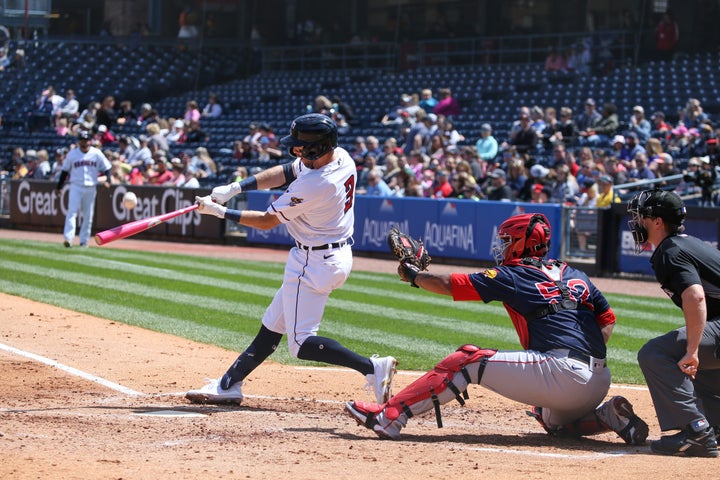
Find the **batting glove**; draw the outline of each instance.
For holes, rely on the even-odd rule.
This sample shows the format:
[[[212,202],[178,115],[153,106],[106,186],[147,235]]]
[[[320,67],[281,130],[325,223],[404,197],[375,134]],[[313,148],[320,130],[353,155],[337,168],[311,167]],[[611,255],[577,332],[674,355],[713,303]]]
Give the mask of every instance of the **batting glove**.
[[[212,191],[211,194],[212,199],[218,203],[224,204],[225,203],[236,195],[242,192],[242,188],[239,182],[234,182],[227,185],[215,187]]]
[[[211,196],[199,197],[195,196],[195,203],[199,205],[198,210],[201,214],[209,215],[213,215],[219,218],[225,218],[225,215],[227,208],[219,204],[214,202]]]

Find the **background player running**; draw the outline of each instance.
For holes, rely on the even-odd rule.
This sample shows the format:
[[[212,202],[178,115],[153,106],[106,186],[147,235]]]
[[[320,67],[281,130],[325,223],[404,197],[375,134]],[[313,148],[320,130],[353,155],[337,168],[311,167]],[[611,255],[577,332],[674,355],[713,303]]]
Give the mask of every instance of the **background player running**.
[[[402,279],[420,288],[460,300],[502,301],[514,324],[524,351],[501,351],[465,345],[439,363],[436,367],[383,404],[352,402],[346,404],[346,410],[351,416],[381,437],[397,439],[410,418],[434,408],[440,426],[440,405],[455,399],[464,404],[462,396],[470,383],[477,383],[510,399],[534,406],[531,413],[550,434],[588,435],[613,430],[629,444],[643,444],[648,434],[648,425],[634,414],[631,404],[623,397],[617,396],[598,406],[608,392],[611,376],[606,364],[606,344],[617,320],[606,299],[584,273],[560,261],[543,259],[548,250],[551,231],[547,218],[541,214],[524,214],[509,218],[499,227],[495,257],[501,265],[478,273],[442,275],[421,271],[411,263],[401,263],[399,270]]]
[[[346,348],[335,340],[317,335],[327,299],[333,290],[342,286],[350,274],[353,261],[351,246],[354,223],[354,191],[357,169],[347,151],[337,147],[337,127],[332,119],[323,114],[308,114],[293,120],[289,134],[280,141],[296,159],[292,162],[265,170],[240,182],[214,188],[211,195],[196,199],[201,214],[210,214],[254,228],[269,229],[284,223],[297,244],[290,250],[282,285],[264,314],[261,328],[253,341],[219,380],[213,380],[201,389],[188,391],[185,398],[197,403],[240,403],[243,398],[241,390],[242,380],[275,351],[282,337],[286,333],[290,352],[298,358],[349,367],[365,375],[379,403],[388,400],[397,362],[393,357],[364,357]],[[265,211],[233,210],[220,205],[242,191],[280,187],[289,183],[288,189]]]

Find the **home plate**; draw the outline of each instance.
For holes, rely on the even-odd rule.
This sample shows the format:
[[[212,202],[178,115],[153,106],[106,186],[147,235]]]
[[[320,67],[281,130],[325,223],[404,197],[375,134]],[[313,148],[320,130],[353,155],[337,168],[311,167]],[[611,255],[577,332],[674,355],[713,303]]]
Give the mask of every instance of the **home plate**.
[[[208,415],[202,414],[203,413],[185,411],[169,410],[157,410],[155,411],[150,411],[146,412],[134,413],[134,415],[143,416],[154,416],[177,417],[204,417]]]

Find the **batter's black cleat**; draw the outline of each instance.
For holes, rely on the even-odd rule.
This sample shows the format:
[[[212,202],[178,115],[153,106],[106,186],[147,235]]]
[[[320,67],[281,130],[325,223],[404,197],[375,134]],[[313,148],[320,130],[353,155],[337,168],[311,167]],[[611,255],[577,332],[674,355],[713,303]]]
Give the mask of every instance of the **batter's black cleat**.
[[[719,457],[718,445],[715,433],[711,426],[700,432],[694,432],[690,427],[686,427],[685,429],[676,434],[662,437],[658,440],[651,442],[651,451],[658,454],[664,455],[694,457]]]

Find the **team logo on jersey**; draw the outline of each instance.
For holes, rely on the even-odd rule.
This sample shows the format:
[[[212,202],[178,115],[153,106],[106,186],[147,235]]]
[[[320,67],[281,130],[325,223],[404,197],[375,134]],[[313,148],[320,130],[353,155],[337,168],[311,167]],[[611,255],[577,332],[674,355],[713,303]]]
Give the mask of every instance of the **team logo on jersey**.
[[[303,202],[303,199],[301,198],[295,197],[291,197],[290,202],[290,206],[295,206]]]
[[[497,270],[495,269],[487,269],[489,270],[485,270],[484,275],[489,278],[492,279],[494,279],[498,274]]]

